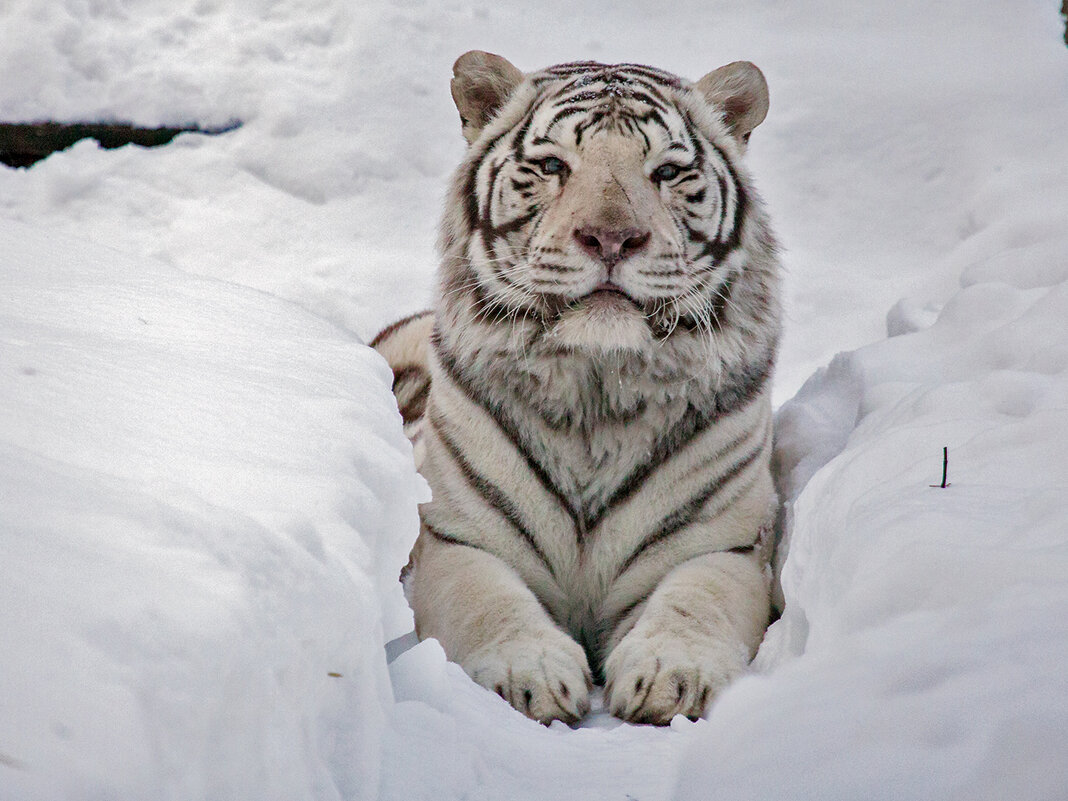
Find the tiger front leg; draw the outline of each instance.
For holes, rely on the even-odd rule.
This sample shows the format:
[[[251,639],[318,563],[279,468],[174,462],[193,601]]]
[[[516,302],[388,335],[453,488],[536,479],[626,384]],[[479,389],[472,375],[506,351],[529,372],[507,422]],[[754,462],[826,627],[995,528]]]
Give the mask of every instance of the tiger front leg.
[[[769,583],[760,560],[756,555],[725,552],[700,556],[678,566],[661,581],[630,630],[617,632],[615,647],[611,649],[605,667],[606,678],[605,699],[612,714],[635,723],[667,724],[678,713],[694,719],[704,712],[710,700],[747,667],[761,640],[770,615]]]
[[[546,725],[556,718],[572,724],[588,712],[592,679],[584,649],[555,624],[545,609],[512,568],[493,555],[474,547],[439,541],[424,530],[413,554],[413,568],[408,587],[419,639],[433,637],[440,642],[449,660],[458,663],[474,681],[501,696],[520,712]]]

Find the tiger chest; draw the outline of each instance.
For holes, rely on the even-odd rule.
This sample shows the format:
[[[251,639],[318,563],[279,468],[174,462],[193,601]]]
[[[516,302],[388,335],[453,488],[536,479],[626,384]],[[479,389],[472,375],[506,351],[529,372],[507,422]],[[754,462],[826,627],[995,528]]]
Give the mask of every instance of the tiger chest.
[[[688,402],[684,396],[665,397],[664,390],[646,378],[624,383],[609,370],[576,369],[565,362],[554,366],[553,383],[528,388],[526,405],[517,405],[517,415],[527,447],[580,521],[595,519],[620,487],[649,461],[659,442],[686,411]],[[585,532],[577,531],[577,542],[581,543]]]
[[[685,408],[681,403],[647,404],[642,412],[622,420],[602,420],[591,430],[553,428],[544,424],[533,424],[528,434],[534,456],[570,508],[571,530],[568,536],[552,537],[548,531],[541,532],[544,543],[557,543],[557,549],[548,555],[553,564],[559,591],[571,608],[567,616],[583,615],[599,605],[610,588],[611,582],[599,563],[605,561],[604,550],[614,550],[611,540],[617,540],[620,548],[637,531],[631,532],[604,525],[610,515],[629,503],[627,490],[636,486],[635,476],[648,477],[647,469],[666,432],[672,428]]]
[[[605,424],[589,434],[575,431],[556,431],[542,427],[537,436],[539,459],[578,517],[586,520],[597,515],[615,492],[639,466],[647,462],[655,446],[661,426],[649,418],[623,423]],[[576,544],[581,544],[585,532],[579,531],[576,535]]]

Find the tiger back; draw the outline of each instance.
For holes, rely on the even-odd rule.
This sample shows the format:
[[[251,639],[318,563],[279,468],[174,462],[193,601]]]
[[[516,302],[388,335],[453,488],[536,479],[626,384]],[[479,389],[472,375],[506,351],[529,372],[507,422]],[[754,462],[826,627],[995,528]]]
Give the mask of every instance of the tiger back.
[[[501,57],[474,50],[457,60],[452,87],[469,149],[453,180],[441,227],[439,291],[433,311],[391,326],[373,342],[395,370],[394,391],[434,498],[420,508],[422,523],[407,587],[420,637],[434,636],[474,679],[534,719],[574,721],[586,712],[592,679],[606,682],[605,699],[613,713],[631,721],[665,723],[676,713],[696,716],[754,654],[768,619],[768,533],[777,506],[769,470],[771,435],[770,380],[780,330],[779,267],[773,235],[742,159],[750,133],[767,112],[767,89],[760,71],[746,61],[728,65],[693,83],[641,65],[565,64],[526,76]]]

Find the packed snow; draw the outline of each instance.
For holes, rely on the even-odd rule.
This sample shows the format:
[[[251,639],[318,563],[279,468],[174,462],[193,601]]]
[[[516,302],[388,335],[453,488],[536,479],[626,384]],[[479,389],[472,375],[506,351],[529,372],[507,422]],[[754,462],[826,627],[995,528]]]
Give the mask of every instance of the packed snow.
[[[389,369],[351,337],[283,300],[77,240],[2,220],[0,224],[3,395],[0,401],[0,530],[4,581],[0,582],[3,696],[0,702],[0,796],[5,799],[114,798],[297,798],[333,792],[356,797],[379,780],[382,730],[391,716],[392,692],[379,642],[412,626],[396,581],[406,546],[394,533],[417,527],[415,504],[424,496],[389,398]]]
[[[12,799],[662,799],[1065,799],[1068,783],[1068,328],[1068,55],[1055,2],[843,4],[814,0],[785,4],[551,2],[541,5],[315,0],[8,1],[0,13],[0,121],[99,120],[242,127],[219,137],[183,135],[165,148],[104,151],[85,141],[26,170],[0,169],[0,699],[0,799]],[[598,709],[580,728],[538,726],[471,682],[432,639],[405,649],[412,621],[396,579],[418,530],[416,505],[428,492],[413,470],[383,362],[363,344],[382,324],[431,302],[434,232],[446,181],[463,148],[447,85],[454,57],[473,47],[495,50],[527,70],[574,58],[647,62],[693,78],[739,57],[755,61],[769,77],[773,109],[753,137],[749,158],[784,244],[789,312],[777,379],[776,471],[785,507],[780,564],[783,607],[748,676],[726,690],[703,720],[656,728],[622,724]],[[948,487],[940,486],[943,447],[949,447]]]

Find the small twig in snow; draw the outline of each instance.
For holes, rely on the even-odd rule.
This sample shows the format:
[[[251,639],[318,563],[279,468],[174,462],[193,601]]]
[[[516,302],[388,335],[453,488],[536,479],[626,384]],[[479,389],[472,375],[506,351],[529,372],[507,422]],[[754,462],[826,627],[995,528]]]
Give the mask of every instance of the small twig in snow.
[[[947,488],[951,484],[947,482],[948,468],[948,446],[943,447],[943,468],[941,484],[928,485],[933,488]]]

